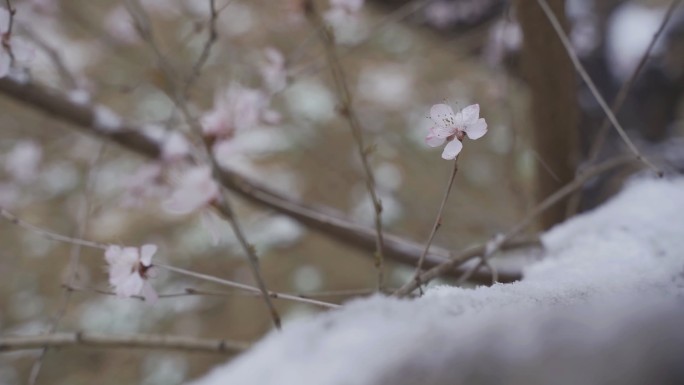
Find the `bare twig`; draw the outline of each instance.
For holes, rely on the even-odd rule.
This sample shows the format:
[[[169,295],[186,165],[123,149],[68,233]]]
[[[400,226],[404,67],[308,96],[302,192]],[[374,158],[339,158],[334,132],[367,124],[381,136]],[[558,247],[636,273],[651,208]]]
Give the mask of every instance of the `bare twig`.
[[[261,293],[263,289],[227,280],[204,274],[198,273],[188,270],[162,264],[154,264],[154,266],[188,276],[220,284],[226,286],[256,293]],[[282,299],[330,308],[336,308],[340,305],[330,303],[307,298],[303,298],[298,296],[289,294],[267,291],[267,295],[269,298]]]
[[[154,39],[153,30],[146,13],[139,5],[136,0],[127,0],[126,4],[129,11],[135,20],[136,27],[143,38],[152,49],[160,69],[165,77],[170,88],[169,96],[181,113],[186,122],[198,135],[202,136],[202,130],[197,121],[189,111],[183,90],[179,90],[175,72],[159,49]],[[274,325],[277,329],[281,329],[281,319],[271,300],[265,282],[261,273],[257,256],[253,246],[248,242],[231,206],[229,198],[222,188],[222,199],[218,200],[214,205],[222,216],[228,221],[241,246],[245,252],[251,272],[259,288]],[[204,141],[207,156],[211,162],[214,178],[218,180],[220,169],[212,154],[211,143]],[[217,13],[213,9],[212,14]]]
[[[640,75],[662,33],[663,33],[667,24],[674,14],[677,7],[681,4],[682,0],[673,0],[668,8],[658,29],[654,34],[648,46],[641,57],[640,61],[634,69],[628,80],[623,83],[611,106],[611,110],[615,116],[620,112],[626,99],[634,84]],[[588,158],[586,164],[593,164],[600,153],[609,132],[611,122],[607,116],[603,120],[589,151]],[[576,213],[580,202],[581,195],[581,191],[577,191],[571,197],[568,204],[568,216]]]
[[[68,243],[73,245],[77,245],[106,250],[108,245],[101,243],[70,237],[37,227],[22,220],[5,209],[0,207],[0,216],[6,219],[10,222],[24,229],[28,230],[44,237],[55,241]]]
[[[417,286],[421,287],[420,277],[425,259],[428,253],[433,240],[442,223],[442,215],[456,176],[458,169],[458,158],[457,156],[453,163],[453,169],[451,173],[440,204],[433,226],[426,242],[425,247],[417,263],[415,271],[412,280],[416,281]]]
[[[159,299],[168,299],[192,296],[217,296],[221,297],[238,296],[246,296],[259,297],[262,293],[256,288],[251,286],[249,290],[244,290],[236,286],[234,291],[222,291],[202,289],[198,289],[190,287],[186,287],[183,291],[174,293],[163,293],[158,295]],[[290,300],[282,295],[292,296],[304,299],[329,298],[332,297],[353,297],[370,295],[377,292],[375,289],[350,289],[348,290],[335,290],[304,293],[275,293],[274,299]],[[115,292],[94,287],[83,287],[63,285],[64,289],[76,292],[88,292],[110,296],[116,296]],[[325,305],[317,303],[305,302],[305,303],[319,306],[327,308],[338,304],[325,302]],[[142,296],[132,296],[132,298],[142,301],[146,299]]]
[[[17,10],[13,6],[11,0],[6,0],[6,4],[9,15],[8,27],[6,32],[0,35],[0,45],[6,50],[9,55],[10,59],[10,65],[14,65],[15,58],[10,42],[12,36],[14,24],[14,18]]]
[[[216,7],[216,0],[209,0],[210,12],[210,18],[208,24],[208,36],[198,59],[192,67],[192,71],[184,87],[184,93],[186,96],[195,81],[199,78],[202,69],[206,63],[211,53],[212,48],[217,40],[218,36],[216,25],[219,13]]]
[[[55,348],[76,347],[104,348],[108,349],[117,348],[176,350],[192,352],[201,352],[225,354],[237,354],[249,348],[249,344],[227,340],[204,339],[178,336],[143,334],[118,335],[84,332],[60,333],[30,336],[8,336],[0,337],[0,352],[36,349],[47,347]]]
[[[90,163],[90,167],[86,179],[86,183],[77,216],[77,221],[76,238],[84,238],[91,207],[90,193],[92,190],[97,162],[101,158],[103,144],[101,144]],[[61,320],[64,316],[71,298],[72,292],[66,288],[63,288],[61,299],[58,305],[58,309],[54,315],[50,325],[47,329],[48,334],[54,333],[57,329]],[[73,286],[77,277],[78,266],[80,258],[81,244],[72,244],[69,264],[68,269],[67,285]],[[33,365],[29,375],[28,384],[32,385],[36,383],[47,352],[47,347],[41,351],[40,355]]]
[[[378,274],[378,290],[382,291],[384,283],[384,244],[382,224],[382,206],[381,201],[377,194],[375,179],[368,157],[369,151],[364,142],[362,127],[354,109],[352,97],[344,72],[336,52],[334,35],[326,25],[312,0],[305,0],[304,6],[305,12],[314,29],[318,32],[325,51],[327,60],[340,101],[340,112],[349,124],[365,174],[366,187],[373,204],[376,235],[375,266]]]
[[[477,246],[468,248],[453,256],[447,261],[434,267],[421,275],[418,280],[412,280],[394,293],[396,295],[401,297],[409,294],[418,287],[417,282],[424,284],[472,258],[481,256],[484,260],[498,251],[509,246],[513,239],[534,222],[536,217],[563,199],[581,186],[590,179],[614,168],[632,161],[632,158],[618,157],[604,162],[584,171],[584,173],[577,175],[575,179],[538,204],[520,221],[508,231],[505,235],[496,237],[492,240],[484,244]]]
[[[645,157],[644,157],[633,143],[609,107],[597,88],[576,54],[568,37],[559,21],[549,6],[546,0],[537,0],[537,2],[552,25],[570,58],[577,72],[582,78],[612,124],[627,146],[637,159],[645,164],[660,176],[662,176],[662,171]]]
[[[55,240],[72,244],[78,246],[84,246],[99,249],[107,249],[108,245],[98,243],[81,239],[69,237],[49,231],[27,223],[1,208],[1,213],[3,217],[25,229],[36,233],[49,239]],[[265,287],[256,287],[231,281],[208,275],[194,272],[184,269],[164,264],[154,263],[153,266],[175,272],[181,274],[217,283],[230,287],[251,292],[262,293]],[[300,296],[269,291],[265,291],[270,303],[270,298],[277,298],[301,302],[331,308],[339,307],[338,305],[306,298]],[[68,290],[73,288],[73,282],[69,282],[64,288]]]

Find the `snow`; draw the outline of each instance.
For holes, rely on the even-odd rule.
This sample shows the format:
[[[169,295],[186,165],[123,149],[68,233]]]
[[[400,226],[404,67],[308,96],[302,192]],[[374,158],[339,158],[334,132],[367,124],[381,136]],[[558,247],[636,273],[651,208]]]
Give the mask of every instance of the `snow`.
[[[399,299],[377,296],[350,302],[341,309],[287,323],[281,332],[272,332],[249,351],[198,380],[193,385],[249,384],[314,385],[503,383],[520,384],[678,383],[684,379],[680,363],[684,361],[684,332],[680,329],[684,315],[684,177],[666,179],[641,179],[630,182],[622,192],[602,207],[569,220],[544,234],[545,258],[526,268],[521,282],[469,289],[443,286],[430,290],[420,299]]]

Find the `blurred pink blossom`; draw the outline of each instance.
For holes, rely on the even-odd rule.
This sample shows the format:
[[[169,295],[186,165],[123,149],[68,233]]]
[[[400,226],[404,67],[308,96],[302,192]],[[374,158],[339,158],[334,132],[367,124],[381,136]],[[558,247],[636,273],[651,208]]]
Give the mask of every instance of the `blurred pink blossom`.
[[[287,83],[287,73],[285,63],[285,59],[281,52],[275,48],[269,47],[264,50],[265,61],[260,64],[260,71],[266,88],[272,93],[276,93],[283,90]]]
[[[189,154],[190,150],[190,145],[188,141],[182,133],[176,131],[172,131],[166,138],[162,146],[162,159],[169,162],[182,159]]]
[[[169,212],[176,214],[187,214],[203,208],[219,197],[219,187],[212,177],[211,167],[199,166],[185,171],[181,178],[177,187],[170,197],[164,204],[164,209]]]
[[[330,0],[330,8],[325,12],[324,17],[327,22],[334,25],[341,25],[347,23],[352,22],[359,12],[364,4],[364,0]]]
[[[140,295],[148,302],[153,303],[158,299],[158,295],[147,279],[150,277],[152,262],[152,258],[157,250],[157,246],[152,244],[146,244],[139,248],[133,247],[121,247],[116,245],[112,245],[107,248],[105,252],[105,258],[108,264],[109,282],[118,297],[125,298]]]
[[[124,207],[139,207],[143,206],[146,200],[165,196],[168,192],[168,186],[165,185],[162,176],[162,167],[160,163],[151,163],[140,166],[126,181],[126,191],[120,205]]]
[[[445,104],[437,104],[431,107],[430,118],[436,124],[429,129],[429,133],[425,139],[426,143],[432,147],[438,147],[447,142],[441,157],[448,160],[455,159],[462,149],[462,141],[465,136],[472,140],[478,139],[486,134],[487,130],[487,124],[484,118],[479,118],[479,104],[469,105],[456,114],[451,107]]]
[[[139,35],[135,28],[134,21],[126,8],[122,5],[118,5],[107,14],[104,21],[104,29],[114,38],[120,43],[131,45],[138,43],[140,39]]]
[[[233,84],[227,90],[216,95],[214,102],[214,108],[202,117],[201,121],[203,133],[210,137],[228,139],[233,137],[238,131],[253,127],[259,123],[268,101],[266,95],[259,90],[244,87],[238,84]]]
[[[42,159],[43,154],[42,147],[38,144],[32,141],[22,141],[17,143],[7,155],[4,160],[4,166],[6,171],[18,182],[28,182],[32,180],[37,176],[38,168]]]

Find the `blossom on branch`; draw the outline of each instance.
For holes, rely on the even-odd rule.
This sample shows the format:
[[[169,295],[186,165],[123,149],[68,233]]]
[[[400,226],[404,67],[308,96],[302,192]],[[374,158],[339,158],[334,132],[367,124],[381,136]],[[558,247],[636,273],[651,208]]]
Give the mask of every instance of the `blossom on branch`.
[[[203,134],[209,137],[221,139],[231,139],[238,131],[253,127],[261,121],[262,115],[266,109],[268,100],[265,94],[259,90],[244,87],[238,84],[233,84],[225,91],[217,94],[214,101],[214,108],[202,117],[201,122]]]
[[[158,298],[157,293],[148,281],[151,271],[152,264],[151,261],[153,256],[157,250],[157,246],[152,244],[146,244],[139,248],[133,247],[123,247],[116,245],[112,245],[107,248],[105,252],[105,258],[108,264],[109,282],[118,297],[125,298],[136,296],[141,296],[148,302],[154,303]]]
[[[465,136],[472,140],[478,139],[486,134],[487,130],[487,124],[484,118],[479,118],[479,104],[469,105],[456,114],[451,107],[445,104],[437,104],[431,107],[430,118],[436,125],[429,129],[429,133],[425,139],[426,143],[432,147],[437,147],[447,143],[442,154],[442,158],[448,160],[455,159],[462,149],[462,141]]]

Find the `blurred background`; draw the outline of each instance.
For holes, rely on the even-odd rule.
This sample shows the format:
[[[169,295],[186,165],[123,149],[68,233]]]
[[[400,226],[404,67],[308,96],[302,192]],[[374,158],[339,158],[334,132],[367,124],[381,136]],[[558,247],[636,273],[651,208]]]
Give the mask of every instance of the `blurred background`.
[[[598,151],[591,151],[605,115],[571,66],[554,33],[538,34],[546,40],[523,45],[523,31],[549,31],[548,21],[535,13],[536,2],[453,0],[415,1],[375,0],[340,19],[328,17],[364,133],[383,208],[385,231],[422,244],[430,231],[453,163],[440,159],[441,150],[425,146],[430,106],[445,101],[456,109],[478,102],[490,129],[483,139],[466,142],[459,160],[459,171],[434,244],[453,251],[479,243],[514,226],[536,202],[572,179],[578,169],[627,151],[612,128]],[[297,0],[217,0],[216,41],[187,98],[198,115],[211,111],[216,95],[236,84],[254,88],[265,87],[260,69],[273,48],[284,55],[288,84],[270,97],[270,108],[281,116],[237,133],[222,154],[221,164],[297,200],[329,206],[357,223],[373,226],[373,212],[357,150],[348,126],[338,110],[338,99],[321,44]],[[162,208],[169,186],[143,187],[151,164],[111,142],[101,141],[0,93],[0,205],[35,226],[83,239],[134,246],[152,242],[160,246],[157,261],[254,285],[240,247],[227,225],[208,211],[185,216],[171,215]],[[75,99],[90,97],[153,136],[170,129],[191,132],[173,104],[158,56],[137,30],[129,9],[147,16],[163,61],[180,74],[190,75],[208,40],[211,9],[209,0],[142,0],[138,1],[12,0],[16,12],[12,35],[29,45],[32,54],[21,75]],[[103,252],[48,240],[35,233],[0,220],[0,334],[40,334],[50,330],[164,334],[255,341],[272,329],[270,318],[259,298],[161,271],[151,282],[160,294],[184,293],[188,288],[214,293],[162,298],[153,307],[135,299],[120,299],[103,293],[108,287]],[[305,228],[295,220],[235,198],[238,217],[260,258],[264,278],[270,290],[315,295],[335,303],[372,293],[377,284],[372,251],[362,251]],[[567,27],[574,47],[609,105],[630,78],[666,14],[670,1],[568,1],[549,1]],[[618,117],[640,150],[667,172],[684,171],[683,133],[684,51],[684,10],[676,9],[635,82]],[[69,384],[179,384],[226,360],[224,356],[153,351],[66,349],[47,351],[36,383]],[[544,216],[532,233],[554,225],[568,215],[596,206],[617,190],[623,180],[641,167],[629,166],[590,182],[573,202],[565,202]],[[39,351],[0,353],[0,384],[26,383]],[[285,321],[324,311],[316,306],[275,300]],[[410,279],[414,268],[387,260],[387,286],[395,289]],[[549,79],[558,79],[558,87],[544,91]],[[316,2],[322,13],[331,7],[327,1]],[[79,289],[65,295],[64,282]]]

